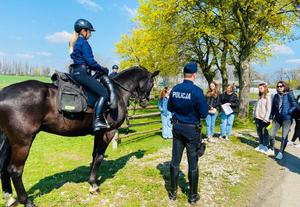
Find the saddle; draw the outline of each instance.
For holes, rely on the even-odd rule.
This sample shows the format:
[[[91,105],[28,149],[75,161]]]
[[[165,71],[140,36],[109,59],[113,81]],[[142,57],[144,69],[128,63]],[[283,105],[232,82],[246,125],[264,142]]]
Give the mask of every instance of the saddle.
[[[71,74],[65,73],[57,72],[52,75],[51,80],[52,80],[54,85],[58,87],[57,99],[57,107],[58,111],[62,112],[73,113],[79,113],[86,112],[88,106],[94,106],[96,99],[93,95],[84,90],[83,89],[70,75]]]

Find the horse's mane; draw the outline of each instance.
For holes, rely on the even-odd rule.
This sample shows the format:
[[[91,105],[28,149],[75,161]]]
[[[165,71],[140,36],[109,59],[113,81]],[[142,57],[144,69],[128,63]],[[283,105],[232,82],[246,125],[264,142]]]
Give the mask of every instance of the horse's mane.
[[[134,77],[138,74],[140,73],[142,74],[146,74],[150,72],[145,68],[141,66],[134,66],[132,67],[131,67],[122,71],[115,76],[114,79],[119,81],[124,79],[128,79],[130,77]]]

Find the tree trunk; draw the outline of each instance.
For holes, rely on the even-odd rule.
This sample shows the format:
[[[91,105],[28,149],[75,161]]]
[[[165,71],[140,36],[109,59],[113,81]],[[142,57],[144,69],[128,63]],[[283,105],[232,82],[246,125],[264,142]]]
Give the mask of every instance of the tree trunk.
[[[239,94],[240,106],[239,117],[244,118],[246,118],[248,114],[249,107],[249,103],[250,85],[250,65],[248,60],[243,60],[245,61],[241,61],[238,69],[239,73]]]
[[[225,91],[227,87],[228,83],[228,75],[226,66],[227,62],[228,46],[228,41],[224,41],[223,44],[223,48],[221,56],[220,68],[219,68],[222,80],[222,90]]]
[[[226,89],[228,85],[228,76],[227,72],[226,65],[225,65],[224,69],[221,69],[220,71],[222,82],[222,90],[223,92],[227,90]],[[222,66],[220,67],[222,68]]]

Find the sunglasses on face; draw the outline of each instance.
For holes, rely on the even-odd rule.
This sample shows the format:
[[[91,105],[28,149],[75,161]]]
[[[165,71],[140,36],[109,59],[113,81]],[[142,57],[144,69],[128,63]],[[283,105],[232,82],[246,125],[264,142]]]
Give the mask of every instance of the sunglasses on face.
[[[281,85],[278,85],[277,88],[283,88],[285,86]]]

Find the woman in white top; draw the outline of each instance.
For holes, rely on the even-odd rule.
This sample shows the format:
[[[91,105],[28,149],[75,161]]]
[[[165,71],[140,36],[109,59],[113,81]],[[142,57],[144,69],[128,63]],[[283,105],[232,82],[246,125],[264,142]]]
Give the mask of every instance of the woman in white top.
[[[269,135],[267,128],[270,124],[270,117],[272,100],[271,99],[271,95],[268,90],[268,87],[266,83],[262,83],[260,84],[259,85],[259,97],[255,106],[254,111],[254,117],[256,125],[257,132],[259,139],[259,146],[254,149],[256,150],[264,153],[268,151]]]

